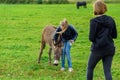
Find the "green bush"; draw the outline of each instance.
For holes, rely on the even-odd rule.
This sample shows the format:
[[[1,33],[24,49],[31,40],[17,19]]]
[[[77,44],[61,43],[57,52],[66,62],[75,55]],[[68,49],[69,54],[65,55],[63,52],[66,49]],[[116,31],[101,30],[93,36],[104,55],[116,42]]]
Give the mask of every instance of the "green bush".
[[[43,0],[43,3],[46,4],[65,4],[70,2],[67,0]]]
[[[38,4],[36,3],[40,4],[44,3],[45,4],[60,4],[69,3],[69,1],[67,0],[0,0],[0,3],[15,4],[25,4],[34,3]]]
[[[38,4],[42,4],[42,0],[38,0]]]
[[[27,4],[32,3],[37,1],[35,0],[0,0],[0,3],[4,3],[11,4]]]

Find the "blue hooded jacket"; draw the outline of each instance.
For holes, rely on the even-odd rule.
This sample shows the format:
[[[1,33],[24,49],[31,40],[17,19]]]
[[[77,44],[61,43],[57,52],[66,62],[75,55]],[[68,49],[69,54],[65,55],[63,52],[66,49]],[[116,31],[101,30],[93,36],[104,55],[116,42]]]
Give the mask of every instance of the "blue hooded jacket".
[[[76,31],[72,25],[68,25],[68,26],[67,30],[63,33],[62,32],[61,39],[63,42],[70,40],[74,40],[75,41],[78,35],[77,31]],[[56,42],[57,41],[59,34],[56,34],[56,32],[53,38]],[[59,32],[63,30],[59,27],[61,26],[59,26],[56,31],[57,32]]]

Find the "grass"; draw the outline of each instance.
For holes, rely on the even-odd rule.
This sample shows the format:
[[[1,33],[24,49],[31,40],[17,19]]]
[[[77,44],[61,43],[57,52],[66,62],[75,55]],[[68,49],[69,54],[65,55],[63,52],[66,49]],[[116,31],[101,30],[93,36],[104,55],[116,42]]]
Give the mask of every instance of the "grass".
[[[86,71],[87,63],[90,52],[90,44],[91,44],[88,39],[89,27],[89,21],[93,16],[94,18],[92,11],[92,5],[88,3],[88,7],[85,9],[86,8],[81,8],[78,10],[76,9],[75,4],[71,4],[51,5],[33,5],[35,4],[27,5],[12,5],[0,4],[0,80],[86,80]],[[74,25],[77,30],[79,34],[79,35],[76,41],[71,50],[71,54],[74,71],[72,73],[68,72],[66,63],[66,71],[62,72],[60,70],[61,65],[55,66],[49,65],[48,62],[48,53],[47,55],[48,50],[48,46],[45,48],[43,56],[42,54],[41,64],[37,64],[37,60],[39,52],[40,47],[41,35],[42,29],[47,25],[53,25],[58,26],[60,21],[64,19],[66,17],[70,24]],[[113,80],[119,80],[120,78],[119,68],[120,66],[120,50],[119,46],[120,44],[119,42],[120,38],[118,33],[118,39],[114,41],[116,45],[116,54],[114,57],[113,61],[112,70]],[[118,32],[119,34],[120,30],[120,21],[119,23],[120,18],[118,13],[120,10],[120,4],[108,4],[108,11],[106,14],[110,15],[115,19],[117,26]],[[94,76],[94,80],[104,80],[104,75],[101,60],[97,66],[96,65]]]

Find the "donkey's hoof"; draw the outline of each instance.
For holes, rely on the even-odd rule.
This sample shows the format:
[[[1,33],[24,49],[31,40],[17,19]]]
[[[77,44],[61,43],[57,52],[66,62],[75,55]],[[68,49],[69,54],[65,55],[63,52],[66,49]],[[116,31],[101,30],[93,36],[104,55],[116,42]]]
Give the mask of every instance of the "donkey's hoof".
[[[58,66],[58,64],[53,64],[54,66]]]

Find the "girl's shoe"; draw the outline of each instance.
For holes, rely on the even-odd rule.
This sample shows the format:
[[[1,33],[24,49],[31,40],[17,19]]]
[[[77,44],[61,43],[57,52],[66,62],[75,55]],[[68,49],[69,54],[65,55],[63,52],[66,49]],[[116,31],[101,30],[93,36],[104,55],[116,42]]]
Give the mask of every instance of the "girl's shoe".
[[[73,68],[69,68],[68,71],[71,72],[73,71]]]
[[[61,68],[61,71],[64,71],[65,69],[66,68]]]

